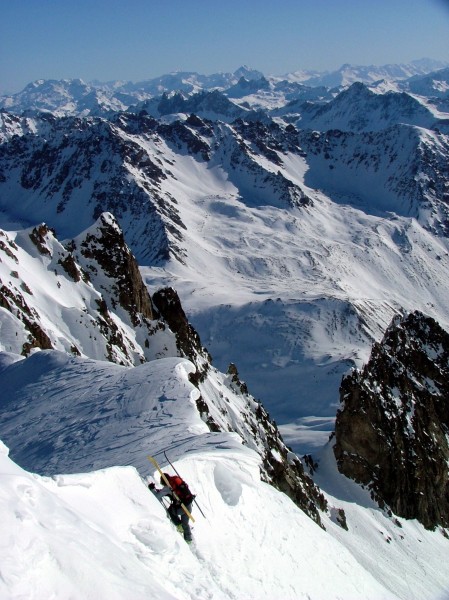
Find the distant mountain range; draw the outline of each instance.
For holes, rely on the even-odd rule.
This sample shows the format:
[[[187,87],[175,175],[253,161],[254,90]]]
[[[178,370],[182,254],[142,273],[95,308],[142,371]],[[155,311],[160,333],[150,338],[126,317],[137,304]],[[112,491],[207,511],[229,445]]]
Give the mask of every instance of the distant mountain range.
[[[355,82],[360,82],[370,86],[393,85],[394,89],[407,91],[410,84],[414,90],[421,90],[425,95],[436,94],[447,98],[447,72],[429,78],[429,74],[447,68],[449,64],[427,59],[423,59],[406,65],[387,65],[379,67],[367,67],[344,65],[337,71],[322,73],[310,71],[298,71],[281,77],[265,76],[259,71],[244,66],[231,73],[220,73],[206,76],[193,72],[177,72],[136,83],[116,81],[103,83],[98,81],[86,83],[79,79],[66,80],[38,80],[28,85],[19,93],[0,97],[0,107],[14,113],[45,111],[60,115],[107,115],[110,111],[125,110],[142,102],[176,92],[188,96],[199,92],[217,91],[240,104],[248,103],[261,108],[279,108],[292,101],[328,100],[339,91]]]

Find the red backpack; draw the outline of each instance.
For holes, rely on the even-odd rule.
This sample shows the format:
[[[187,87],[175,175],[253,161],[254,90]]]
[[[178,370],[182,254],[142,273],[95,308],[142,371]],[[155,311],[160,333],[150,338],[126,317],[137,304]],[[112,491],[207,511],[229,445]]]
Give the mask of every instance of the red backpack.
[[[169,482],[170,486],[173,491],[182,503],[187,504],[193,501],[195,496],[191,493],[187,484],[183,481],[181,477],[175,476],[166,475]]]

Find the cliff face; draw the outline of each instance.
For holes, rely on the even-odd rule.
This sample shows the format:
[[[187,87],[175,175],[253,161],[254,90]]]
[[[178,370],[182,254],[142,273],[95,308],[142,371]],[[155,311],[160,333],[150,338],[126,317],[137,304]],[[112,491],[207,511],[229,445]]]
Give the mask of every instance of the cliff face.
[[[190,359],[194,363],[197,368],[197,372],[193,378],[197,381],[204,380],[210,365],[211,358],[206,349],[202,347],[200,338],[198,334],[189,322],[183,309],[177,292],[172,288],[163,288],[154,293],[153,298],[153,302],[160,315],[174,334],[176,338],[176,345],[180,356],[184,356]]]
[[[129,249],[124,239],[123,233],[112,214],[103,213],[96,222],[96,227],[77,240],[80,247],[78,251],[74,240],[71,244],[71,249],[77,256],[79,262],[87,264],[86,269],[91,279],[98,273],[104,278],[105,274],[111,281],[110,297],[114,297],[113,304],[119,304],[129,314],[133,325],[139,324],[141,317],[150,320],[154,319],[152,303],[147,290],[142,280],[136,260]]]
[[[416,311],[402,319],[395,317],[381,343],[375,345],[369,361],[361,371],[355,371],[344,379],[340,389],[341,407],[337,414],[335,454],[339,469],[342,473],[369,488],[380,503],[388,505],[394,513],[405,518],[416,518],[428,528],[433,528],[437,525],[449,526],[449,335],[431,318]]]

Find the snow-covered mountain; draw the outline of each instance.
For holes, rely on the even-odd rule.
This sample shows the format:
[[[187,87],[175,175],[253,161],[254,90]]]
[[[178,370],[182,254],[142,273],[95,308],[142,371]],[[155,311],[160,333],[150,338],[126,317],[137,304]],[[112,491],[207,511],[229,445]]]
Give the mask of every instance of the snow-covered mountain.
[[[340,404],[339,385],[352,367],[362,368],[394,319],[419,311],[449,332],[447,293],[449,286],[449,143],[444,96],[433,95],[432,86],[413,87],[418,79],[370,84],[354,83],[345,89],[311,88],[292,78],[272,79],[244,68],[213,89],[192,74],[183,74],[185,89],[160,81],[156,94],[123,82],[101,87],[104,101],[94,109],[79,109],[91,92],[98,99],[100,84],[41,82],[0,115],[0,435],[16,465],[2,452],[8,479],[2,501],[9,515],[15,556],[19,554],[18,526],[30,513],[30,497],[45,524],[56,514],[69,532],[81,513],[86,537],[106,550],[106,575],[100,595],[121,597],[115,573],[117,561],[136,577],[131,596],[177,597],[301,598],[440,598],[449,587],[448,575],[438,567],[448,551],[444,518],[428,522],[421,512],[409,513],[379,485],[365,490],[338,472],[331,434],[338,410],[336,453],[341,470],[364,485],[371,482],[345,468],[340,425],[345,406]],[[183,548],[140,479],[153,474],[145,455],[167,451],[205,497],[217,543],[204,523],[197,524],[198,543],[193,552]],[[44,535],[43,553],[65,563],[60,571],[48,565],[27,574],[25,596],[43,573],[55,578],[58,597],[68,596],[78,576],[66,573],[70,559],[51,537]],[[117,485],[124,516],[115,534],[109,518],[95,520],[85,489],[95,488],[95,502],[101,502],[102,485]],[[176,589],[147,570],[163,563],[166,554],[195,573],[195,592],[183,584]],[[375,410],[388,420],[389,401],[398,397],[386,376],[381,382],[368,368],[360,389],[389,389]],[[255,559],[240,569],[232,591],[234,567],[226,547],[249,556],[249,542]],[[130,562],[112,550],[118,535],[132,548]],[[88,577],[90,556],[77,547],[82,577]],[[429,362],[442,369],[438,349],[424,344]],[[407,391],[423,376],[405,365]],[[13,567],[8,572],[5,589],[19,597]],[[447,421],[440,415],[427,434],[447,430]],[[313,552],[329,558],[334,584]],[[42,533],[41,528],[29,528],[29,547]],[[419,339],[419,330],[409,326],[409,339]],[[153,541],[167,538],[166,551]],[[104,546],[94,531],[112,541]],[[398,578],[391,564],[404,567]],[[417,556],[425,575],[416,571]]]
[[[58,116],[71,115],[89,115],[106,114],[110,111],[119,110],[124,110],[128,105],[125,98],[120,99],[120,94],[116,94],[107,88],[98,88],[79,79],[69,80],[38,80],[29,84],[20,92],[11,96],[1,98],[0,106],[4,109],[17,113],[24,112],[48,112]]]
[[[264,479],[280,487],[300,504],[307,513],[320,523],[317,507],[324,503],[297,459],[289,455],[275,425],[271,423],[265,409],[250,396],[239,378],[237,369],[231,364],[227,375],[213,374],[209,355],[202,345],[198,335],[188,322],[175,291],[171,288],[158,290],[151,298],[142,280],[137,266],[112,215],[105,213],[99,218],[96,224],[63,246],[45,225],[12,236],[2,232],[0,289],[2,345],[3,350],[27,357],[35,348],[62,351],[72,356],[88,356],[107,362],[106,371],[111,376],[109,361],[130,368],[146,362],[157,362],[156,370],[161,367],[163,358],[181,356],[189,359],[193,368],[188,379],[197,385],[196,407],[211,431],[236,431],[244,443],[258,452],[262,461],[260,469]],[[83,416],[80,404],[65,405],[68,389],[62,390],[61,407],[57,409],[55,395],[48,422],[38,408],[40,427],[30,418],[30,429],[25,435],[26,441],[12,447],[22,464],[43,473],[69,472],[120,464],[120,457],[111,452],[101,457],[97,446],[105,448],[110,434],[102,422],[93,438],[80,432],[90,431],[93,414],[102,412],[105,398],[101,390],[94,392],[95,381],[85,382],[90,395],[87,415]],[[3,391],[8,403],[3,405],[3,417],[0,426],[1,436],[8,444],[17,439],[17,428],[24,432],[23,413],[14,402],[22,406],[33,402],[39,383],[34,382],[29,400],[26,392],[18,387],[16,376],[9,384],[7,375]],[[49,456],[44,447],[57,436],[64,447],[72,445],[72,430],[63,418],[60,432],[56,433],[53,419],[56,411],[67,415],[73,407],[80,428],[75,435],[80,445],[81,462],[55,452]],[[56,377],[69,380],[70,361],[68,357]],[[239,416],[237,421],[226,404],[233,394]],[[225,402],[219,387],[229,387]],[[27,368],[32,361],[25,361],[21,366]],[[47,379],[42,392],[50,385]]]
[[[324,474],[333,482],[333,492],[344,491],[344,498],[327,495],[331,503],[325,532],[294,505],[288,497],[260,481],[258,455],[238,443],[235,434],[210,434],[194,409],[191,396],[195,389],[187,382],[188,362],[165,360],[132,369],[44,352],[17,363],[2,361],[2,378],[15,372],[23,391],[40,383],[50,385],[58,406],[61,399],[61,376],[65,377],[65,405],[80,406],[80,389],[86,384],[83,415],[89,410],[89,383],[96,382],[94,393],[103,389],[102,423],[90,421],[83,434],[92,437],[101,430],[106,446],[96,445],[100,456],[111,455],[130,461],[130,449],[143,466],[139,472],[132,466],[116,466],[87,473],[59,474],[44,477],[25,471],[10,459],[2,443],[0,457],[0,502],[3,520],[3,534],[0,541],[2,564],[0,593],[4,598],[43,597],[84,599],[93,597],[136,600],[141,598],[209,600],[253,598],[259,600],[311,598],[321,600],[360,598],[382,600],[444,597],[448,583],[447,573],[442,566],[449,542],[439,531],[429,532],[415,522],[403,521],[400,527],[355,487],[350,486],[332,469]],[[194,507],[194,543],[189,547],[170,524],[163,509],[145,486],[154,474],[146,454],[158,452],[167,448],[175,467],[190,484],[206,519]],[[82,458],[74,445],[54,442],[69,464]],[[78,428],[75,410],[68,415],[57,413],[71,430],[74,444]],[[48,404],[41,398],[42,413],[53,409],[50,395]],[[391,562],[402,565],[400,575],[391,570]],[[92,418],[99,419],[96,404],[91,406]],[[179,448],[172,443],[177,440],[183,443]],[[62,366],[71,362],[68,372]]]
[[[136,83],[115,81],[104,83],[95,81],[87,83],[79,79],[49,80],[38,80],[27,85],[21,92],[0,98],[0,108],[19,114],[23,112],[50,112],[58,116],[69,115],[87,116],[106,115],[112,111],[123,110],[146,100],[175,92],[188,95],[204,91],[221,90],[231,88],[242,78],[247,81],[263,77],[262,73],[244,66],[231,73],[220,73],[207,76],[192,72],[178,72]]]
[[[142,114],[118,113],[111,119],[92,118],[18,117],[3,112],[0,157],[0,201],[3,229],[15,229],[17,222],[32,227],[43,221],[56,229],[58,239],[72,239],[90,227],[105,210],[115,215],[151,289],[172,285],[178,291],[184,307],[221,371],[234,361],[255,394],[283,426],[309,415],[333,419],[338,401],[336,390],[350,360],[358,364],[367,358],[372,342],[380,338],[395,312],[420,309],[447,327],[448,246],[447,235],[448,210],[447,135],[420,126],[399,124],[374,132],[300,130],[271,121],[211,121],[192,115],[167,123]],[[288,440],[297,447],[299,436]]]
[[[296,126],[303,128],[310,128],[325,131],[332,129],[357,132],[364,131],[379,131],[396,124],[404,123],[430,129],[436,127],[441,119],[417,99],[404,92],[400,93],[391,91],[384,94],[375,93],[362,83],[356,82],[329,102],[323,105],[311,103],[301,106],[300,114]]]
[[[443,529],[428,531],[416,521],[400,519],[378,506],[365,491],[337,472],[330,443],[308,464],[324,489],[325,507],[320,513],[324,529],[316,524],[285,495],[260,480],[261,459],[256,447],[245,445],[235,427],[242,427],[242,393],[231,374],[226,377],[213,370],[200,390],[203,400],[220,399],[235,422],[233,431],[210,431],[197,409],[199,390],[189,379],[195,365],[184,358],[167,357],[131,368],[45,349],[24,359],[13,353],[0,353],[0,375],[5,395],[2,402],[2,431],[13,448],[10,459],[5,445],[0,446],[1,473],[0,504],[4,518],[4,534],[0,543],[2,562],[1,594],[7,598],[32,597],[37,588],[43,596],[89,598],[94,590],[97,597],[128,598],[252,598],[261,599],[310,597],[317,600],[339,598],[406,599],[443,599],[449,584],[448,572],[441,568],[449,543]],[[164,449],[176,468],[190,483],[205,517],[194,507],[194,543],[189,548],[165,517],[164,509],[150,493],[145,483],[159,477],[145,457],[154,453],[168,471]],[[27,464],[32,474],[13,463]],[[391,565],[401,564],[400,575]],[[273,459],[281,458],[273,448]]]
[[[232,102],[223,94],[216,90],[208,92],[203,91],[187,96],[179,92],[169,95],[165,93],[160,97],[145,101],[130,108],[129,111],[136,114],[147,114],[156,118],[169,115],[178,115],[182,118],[183,114],[188,115],[194,114],[203,118],[227,122],[231,122],[239,118],[254,118],[258,115],[246,108],[238,106]]]
[[[256,108],[280,108],[290,102],[310,100],[328,100],[332,97],[334,88],[338,91],[356,82],[378,86],[383,79],[391,89],[398,82],[404,90],[410,78],[413,87],[419,86],[420,94],[433,96],[436,89],[441,96],[442,84],[417,84],[421,77],[432,77],[435,82],[441,79],[440,74],[428,75],[447,68],[449,64],[424,58],[407,65],[361,66],[344,65],[335,72],[320,73],[311,71],[299,71],[281,76],[265,75],[259,71],[243,65],[233,73],[220,73],[205,75],[194,72],[176,72],[136,83],[119,81],[104,82],[94,81],[86,83],[79,79],[49,80],[38,80],[29,84],[21,92],[0,97],[0,108],[18,114],[27,113],[50,112],[56,115],[79,116],[108,116],[112,111],[123,110],[145,101],[159,98],[165,94],[180,93],[188,96],[202,92],[220,91],[240,104],[244,103]]]
[[[371,84],[384,79],[391,81],[402,81],[417,76],[425,75],[431,72],[447,67],[448,64],[430,59],[420,59],[407,64],[390,64],[379,66],[372,65],[368,66],[356,66],[348,64],[344,64],[337,70],[333,72],[319,73],[298,72],[297,76],[298,80],[305,82],[313,86],[324,86],[328,87],[347,86],[357,82],[362,82],[367,84]],[[295,79],[293,74],[289,79]]]
[[[422,96],[433,96],[447,99],[449,94],[449,68],[444,68],[432,73],[424,75],[412,77],[407,83],[407,88],[413,93]]]

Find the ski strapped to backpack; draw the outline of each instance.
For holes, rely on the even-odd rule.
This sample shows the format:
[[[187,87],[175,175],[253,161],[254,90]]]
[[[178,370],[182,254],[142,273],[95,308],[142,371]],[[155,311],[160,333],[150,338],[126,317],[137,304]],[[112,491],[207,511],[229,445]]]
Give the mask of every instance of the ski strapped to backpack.
[[[178,477],[180,477],[179,473],[178,472],[168,457],[165,451],[164,450],[164,455],[167,461]],[[206,518],[203,512],[195,498],[195,496],[193,496],[193,500],[203,517]]]
[[[169,481],[161,469],[155,458],[151,456],[147,456],[148,460],[153,464],[158,471],[161,477],[164,482],[172,491],[174,498],[179,502],[182,509],[191,521],[195,523],[195,519],[176,493],[173,488]]]

